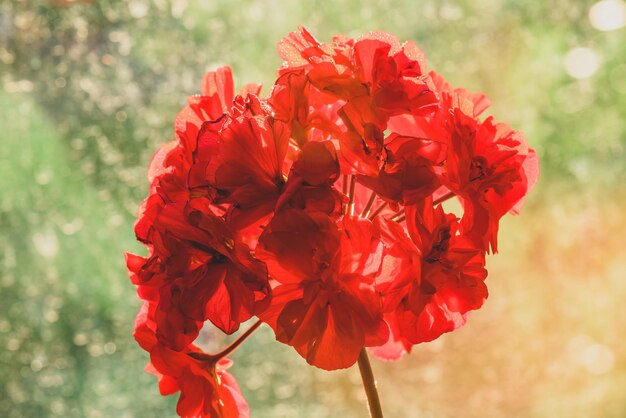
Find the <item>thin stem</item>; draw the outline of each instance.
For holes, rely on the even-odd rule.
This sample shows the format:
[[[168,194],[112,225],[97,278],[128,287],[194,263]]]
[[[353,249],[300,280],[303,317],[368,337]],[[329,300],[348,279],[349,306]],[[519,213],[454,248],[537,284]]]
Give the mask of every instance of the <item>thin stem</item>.
[[[346,174],[343,175],[342,187],[342,191],[344,195],[347,195],[348,189],[348,175]]]
[[[406,214],[404,209],[399,210],[396,214],[390,219],[398,223],[400,223],[406,220]],[[435,200],[432,205],[435,206],[443,202],[448,200],[453,197],[456,196],[453,192],[448,192],[448,193]]]
[[[433,203],[433,206],[437,205],[455,196],[455,193],[451,192],[448,192],[448,193],[435,200]]]
[[[368,401],[370,416],[372,418],[383,418],[382,408],[376,387],[376,383],[368,356],[365,348],[363,348],[359,354],[358,363],[360,373]]]
[[[350,179],[349,192],[349,204],[347,210],[348,215],[352,216],[354,215],[355,195],[355,185],[356,179],[354,175],[352,175]]]
[[[401,222],[400,218],[404,219],[405,210],[406,209],[402,208],[394,215],[391,218],[392,221]]]
[[[387,202],[383,202],[374,212],[373,214],[369,216],[369,220],[373,220],[376,216],[382,212],[382,211],[388,204]]]
[[[369,198],[367,203],[362,212],[361,217],[363,218],[367,218],[369,214],[369,212],[374,202],[377,195],[375,191],[372,191]]]
[[[256,331],[263,322],[264,321],[259,320],[256,322],[234,341],[226,347],[220,351],[214,354],[200,353],[189,353],[188,355],[197,360],[213,364],[217,362],[221,359],[227,356],[237,349],[246,339]]]
[[[263,320],[259,320],[256,322],[234,341],[225,348],[219,352],[213,355],[216,359],[220,359],[227,356],[237,349],[247,338],[251,335],[263,324]]]

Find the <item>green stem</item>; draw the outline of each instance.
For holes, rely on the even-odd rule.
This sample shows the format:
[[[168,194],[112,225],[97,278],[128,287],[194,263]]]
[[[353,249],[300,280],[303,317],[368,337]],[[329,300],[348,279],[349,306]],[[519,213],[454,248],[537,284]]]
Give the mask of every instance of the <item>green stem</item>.
[[[226,347],[220,351],[214,354],[200,353],[189,353],[188,355],[194,359],[208,363],[215,364],[221,359],[227,356],[237,349],[246,339],[256,331],[263,322],[264,321],[259,320],[256,322],[234,341]]]
[[[448,193],[444,195],[437,199],[433,202],[433,206],[435,206],[457,195],[454,194],[456,193],[450,192],[448,192]]]
[[[217,353],[210,355],[216,360],[218,360],[225,357],[229,355],[234,351],[251,335],[256,331],[263,322],[263,321],[259,320],[256,322],[234,341],[222,350]]]
[[[363,348],[359,354],[358,363],[359,368],[368,402],[370,415],[371,418],[384,418],[381,405],[376,386],[376,383],[368,356],[365,348]]]
[[[388,204],[387,202],[383,202],[374,212],[374,213],[369,216],[369,220],[373,221],[375,217],[383,211],[383,210]]]

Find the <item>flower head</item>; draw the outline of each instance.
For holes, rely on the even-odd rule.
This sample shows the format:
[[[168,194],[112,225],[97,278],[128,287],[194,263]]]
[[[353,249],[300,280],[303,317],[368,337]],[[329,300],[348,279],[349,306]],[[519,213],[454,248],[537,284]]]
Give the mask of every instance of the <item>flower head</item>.
[[[182,351],[172,350],[159,342],[155,334],[154,310],[155,306],[146,302],[137,316],[135,324],[135,338],[141,347],[150,353],[150,361],[145,369],[157,377],[159,382],[159,389],[162,395],[168,395],[181,392],[177,406],[177,412],[181,417],[220,418],[232,417],[249,418],[249,408],[234,378],[226,370],[232,365],[232,361],[224,358],[217,361],[207,361],[206,356],[199,348],[192,344],[188,346]]]
[[[248,83],[236,95],[231,71],[227,66],[205,74],[199,96],[192,96],[175,121],[175,140],[159,148],[148,169],[149,195],[140,207],[134,233],[147,248],[147,257],[127,254],[128,272],[144,305],[137,319],[135,337],[151,358],[148,369],[158,377],[162,394],[181,392],[177,410],[181,416],[248,417],[248,409],[232,376],[226,372],[231,362],[203,352],[194,343],[207,320],[229,335],[254,316],[271,326],[278,341],[293,347],[310,364],[328,370],[351,367],[365,347],[384,359],[396,359],[420,343],[430,341],[465,324],[470,311],[479,309],[487,298],[485,254],[497,250],[498,221],[508,212],[516,213],[538,177],[537,157],[520,133],[484,114],[489,104],[486,96],[450,86],[439,74],[427,71],[425,56],[412,42],[401,43],[388,33],[373,32],[356,39],[340,36],[327,43],[318,41],[303,27],[279,42],[278,49],[283,62],[268,98],[260,98],[260,86]],[[457,198],[462,209],[451,212],[444,201]]]

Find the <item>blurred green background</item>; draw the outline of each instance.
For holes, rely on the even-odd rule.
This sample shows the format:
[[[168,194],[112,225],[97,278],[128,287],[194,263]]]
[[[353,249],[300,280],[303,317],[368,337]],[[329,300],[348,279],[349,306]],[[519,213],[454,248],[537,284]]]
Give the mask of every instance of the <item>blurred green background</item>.
[[[238,83],[263,81],[266,95],[280,61],[274,49],[279,39],[303,24],[324,41],[339,32],[353,36],[381,28],[424,48],[430,64],[456,85],[486,92],[494,102],[492,114],[524,132],[541,157],[542,177],[520,217],[508,217],[501,227],[500,254],[488,258],[490,298],[462,330],[415,348],[413,354],[396,363],[373,362],[388,417],[626,417],[626,346],[623,335],[626,321],[626,203],[626,5],[623,0],[581,1],[502,0],[470,1],[413,0],[255,1],[146,0],[75,2],[67,0],[0,0],[0,405],[1,417],[173,417],[176,397],[160,397],[155,378],[142,371],[148,357],[131,338],[133,319],[140,305],[126,275],[122,254],[127,250],[144,253],[131,232],[137,206],[147,193],[146,166],[157,146],[173,138],[173,119],[187,96],[198,92],[203,72],[218,65],[231,64]],[[311,368],[291,349],[274,342],[271,330],[261,329],[234,357],[233,371],[256,417],[365,417],[367,413],[357,370],[325,372]],[[227,341],[209,331],[202,338],[202,346],[215,349]]]

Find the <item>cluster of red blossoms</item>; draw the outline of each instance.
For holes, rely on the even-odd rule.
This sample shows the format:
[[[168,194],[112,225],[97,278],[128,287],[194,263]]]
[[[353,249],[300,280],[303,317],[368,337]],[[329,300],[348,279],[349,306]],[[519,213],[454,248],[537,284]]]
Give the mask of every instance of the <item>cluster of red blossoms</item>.
[[[538,160],[521,133],[480,114],[490,105],[486,96],[453,88],[437,73],[427,71],[424,54],[411,42],[401,43],[388,33],[374,32],[357,39],[338,36],[330,43],[321,43],[303,28],[280,41],[278,51],[284,61],[268,99],[259,97],[260,85],[248,84],[235,95],[231,71],[227,66],[205,74],[200,95],[192,97],[175,121],[175,140],[159,148],[149,167],[150,194],[142,204],[135,227],[136,237],[149,248],[147,257],[127,254],[129,274],[144,304],[136,320],[135,338],[150,355],[148,370],[158,376],[161,394],[181,392],[176,412],[187,417],[248,417],[248,408],[233,377],[225,371],[231,363],[222,356],[205,353],[193,343],[207,320],[227,334],[237,331],[241,323],[255,316],[275,330],[276,340],[294,347],[309,364],[329,370],[353,366],[364,346],[381,359],[398,359],[415,344],[432,340],[465,324],[468,312],[480,308],[487,296],[485,254],[496,251],[499,219],[508,212],[516,212],[538,176]],[[448,213],[442,202],[457,198],[461,214]]]

